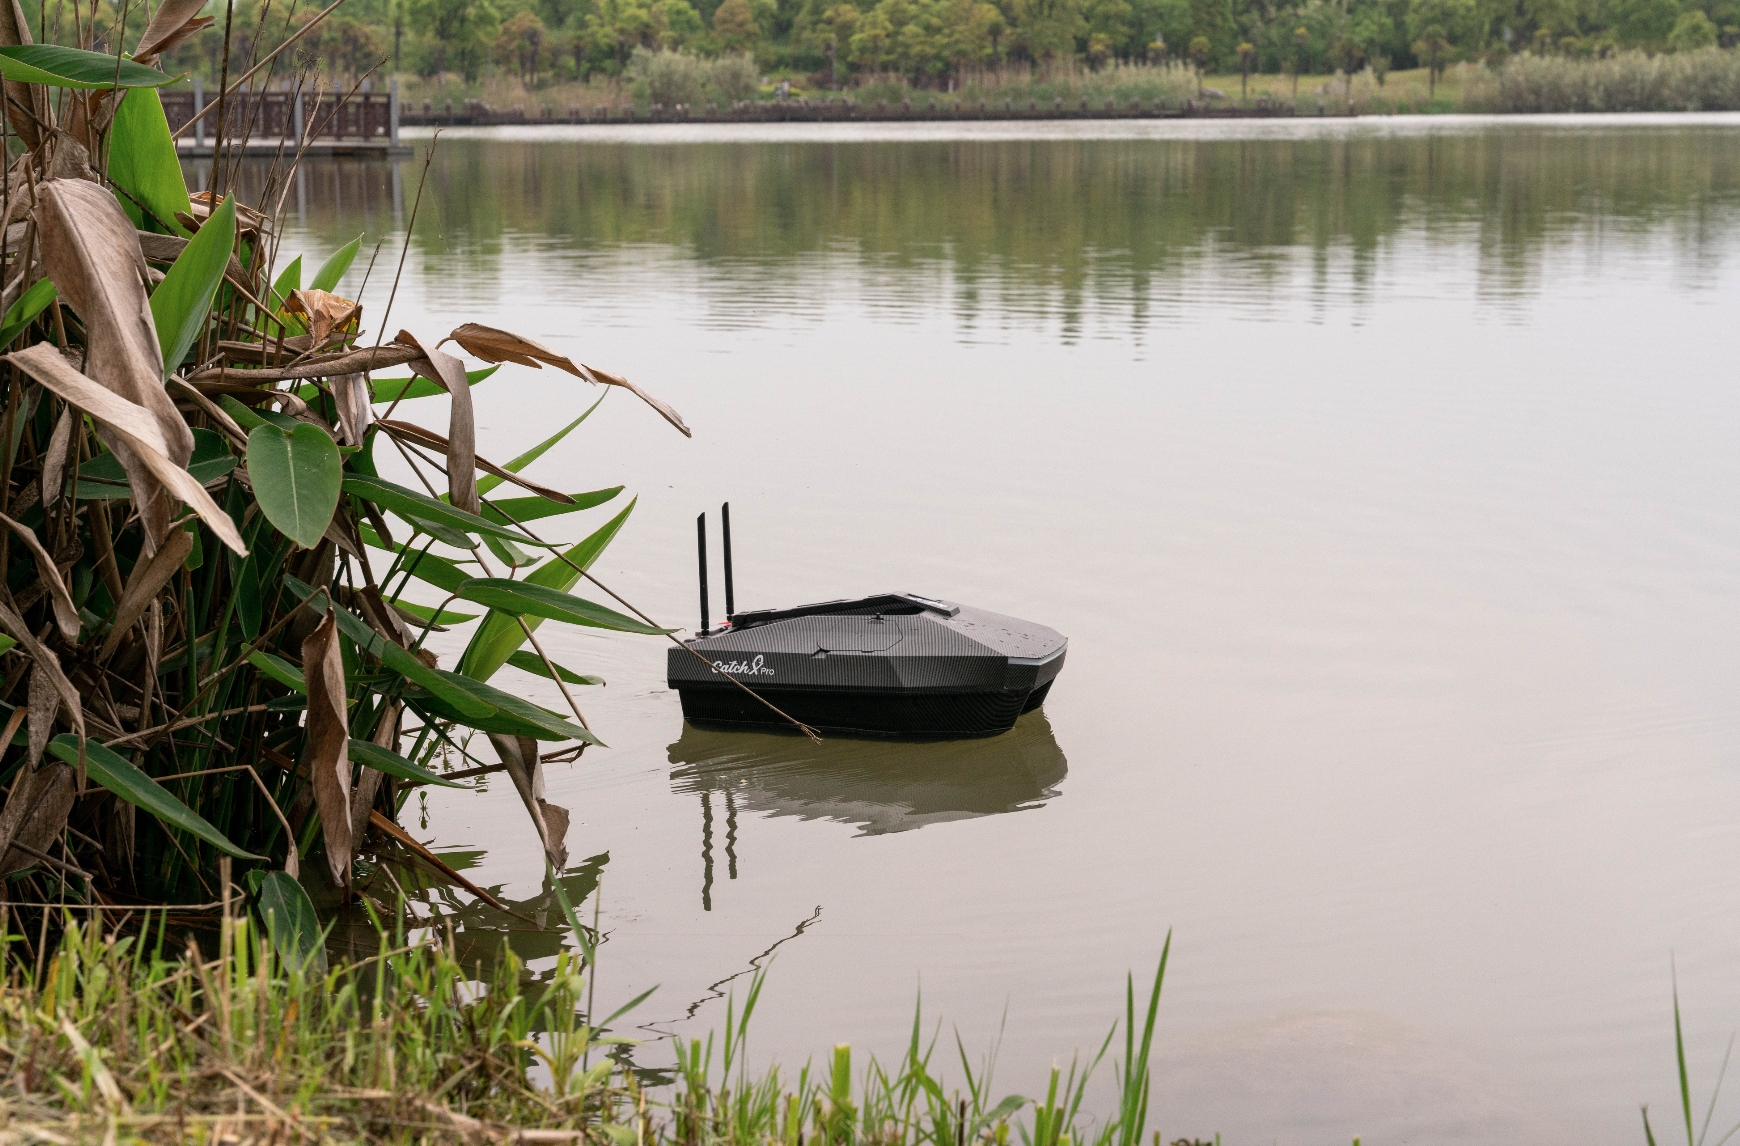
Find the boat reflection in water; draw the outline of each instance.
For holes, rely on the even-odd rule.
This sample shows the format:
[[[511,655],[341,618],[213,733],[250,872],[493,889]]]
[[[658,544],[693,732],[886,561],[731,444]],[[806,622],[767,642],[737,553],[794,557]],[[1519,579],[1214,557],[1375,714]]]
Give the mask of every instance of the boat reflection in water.
[[[991,738],[933,741],[857,739],[832,734],[818,744],[797,733],[708,730],[685,724],[682,737],[668,748],[673,792],[698,795],[702,819],[703,907],[710,911],[716,847],[720,852],[729,878],[736,879],[739,812],[857,825],[865,837],[914,830],[930,825],[1034,809],[1057,796],[1068,765],[1042,708],[1020,717],[1011,731]]]

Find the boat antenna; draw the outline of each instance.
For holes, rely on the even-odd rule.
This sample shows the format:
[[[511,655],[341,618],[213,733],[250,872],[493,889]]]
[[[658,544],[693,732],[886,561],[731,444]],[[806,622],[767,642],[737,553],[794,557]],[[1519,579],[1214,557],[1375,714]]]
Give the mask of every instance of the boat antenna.
[[[710,629],[709,610],[708,577],[706,550],[706,531],[705,516],[704,512],[697,517],[697,541],[699,565],[700,623],[699,635],[704,636],[708,635]]]
[[[735,612],[729,506],[727,502],[722,505],[723,562],[724,572],[725,618],[728,624]]]

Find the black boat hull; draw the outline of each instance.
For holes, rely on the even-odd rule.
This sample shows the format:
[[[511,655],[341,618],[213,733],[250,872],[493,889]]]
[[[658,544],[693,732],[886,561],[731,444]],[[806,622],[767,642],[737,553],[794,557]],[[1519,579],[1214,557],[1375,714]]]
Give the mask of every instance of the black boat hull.
[[[800,722],[822,731],[898,736],[990,736],[1008,731],[1020,715],[1042,704],[1050,681],[1040,688],[993,692],[925,693],[870,691],[857,692],[754,689],[763,702],[737,688],[692,688],[679,689],[684,718],[692,724],[707,726],[790,726],[768,708],[769,703]]]
[[[1042,705],[1064,662],[1068,641],[1052,629],[999,614],[908,594],[884,594],[785,610],[734,614],[730,625],[668,650],[667,681],[680,695],[685,718],[695,724],[750,727],[780,726],[794,720],[821,730],[860,734],[940,737],[993,735],[1010,730],[1019,716]]]

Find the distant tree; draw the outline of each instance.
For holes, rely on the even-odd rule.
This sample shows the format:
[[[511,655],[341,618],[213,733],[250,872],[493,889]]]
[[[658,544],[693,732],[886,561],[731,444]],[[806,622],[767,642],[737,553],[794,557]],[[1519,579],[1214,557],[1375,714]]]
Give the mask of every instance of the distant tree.
[[[1671,51],[1689,51],[1717,45],[1718,31],[1715,25],[1703,11],[1694,9],[1681,14],[1668,37],[1668,46]]]
[[[1042,61],[1074,56],[1076,40],[1085,33],[1087,28],[1081,0],[1011,0],[1014,38],[1033,60]]]
[[[499,23],[496,10],[488,0],[412,0],[412,15],[417,24],[424,29],[434,42],[432,62],[438,81],[446,71],[450,51],[459,56],[468,76],[474,71],[479,54],[478,47],[484,42],[494,39]]]
[[[722,46],[728,51],[738,52],[752,49],[759,38],[759,31],[747,0],[724,0],[713,15],[713,31]]]
[[[503,24],[495,45],[496,49],[504,58],[517,61],[517,76],[529,86],[535,87],[539,53],[546,30],[542,20],[530,9],[518,12]]]
[[[1614,0],[1611,10],[1613,29],[1621,44],[1658,49],[1665,46],[1682,12],[1678,0]]]
[[[655,0],[649,11],[653,28],[653,34],[660,47],[667,49],[677,49],[692,45],[704,35],[706,29],[700,13],[686,0]]]
[[[1293,79],[1292,90],[1293,97],[1297,99],[1299,77],[1305,66],[1309,46],[1310,36],[1308,29],[1303,26],[1298,26],[1293,33],[1293,60],[1292,75]]]
[[[1238,45],[1237,52],[1241,65],[1241,100],[1246,99],[1248,92],[1248,80],[1256,50],[1255,46],[1248,42],[1243,42]]]
[[[1189,55],[1195,66],[1198,76],[1198,92],[1200,98],[1203,93],[1204,75],[1212,55],[1212,45],[1207,36],[1199,35],[1191,40],[1189,47]]]

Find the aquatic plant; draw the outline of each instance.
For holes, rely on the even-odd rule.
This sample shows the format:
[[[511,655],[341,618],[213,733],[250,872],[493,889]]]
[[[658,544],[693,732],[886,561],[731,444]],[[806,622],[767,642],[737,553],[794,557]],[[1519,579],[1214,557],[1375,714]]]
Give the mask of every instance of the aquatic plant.
[[[1740,53],[1713,47],[1692,51],[1650,55],[1639,51],[1622,52],[1605,59],[1580,59],[1563,56],[1514,55],[1495,70],[1470,71],[1462,98],[1463,111],[1548,113],[1569,112],[1719,111],[1740,109]]]
[[[412,786],[459,783],[431,769],[437,754],[509,776],[553,864],[564,866],[567,812],[543,799],[543,767],[597,744],[573,690],[600,682],[549,659],[535,632],[546,620],[653,636],[669,632],[643,617],[571,593],[632,513],[632,501],[573,545],[550,538],[543,520],[615,502],[622,486],[568,493],[531,481],[522,471],[579,427],[596,406],[502,465],[477,455],[471,390],[504,363],[563,371],[594,389],[629,389],[686,435],[680,416],[624,379],[505,331],[467,323],[439,338],[390,328],[392,293],[368,338],[362,305],[335,293],[360,253],[360,238],[343,247],[305,280],[300,257],[281,265],[275,213],[319,124],[281,140],[255,207],[234,193],[241,148],[225,146],[208,191],[189,195],[156,89],[171,78],[151,66],[166,46],[202,27],[201,0],[166,0],[152,16],[131,56],[28,43],[28,30],[0,20],[9,142],[21,150],[4,179],[4,408],[0,415],[0,675],[6,801],[0,808],[0,876],[14,905],[178,903],[184,912],[213,909],[230,891],[216,876],[219,857],[240,861],[258,906],[277,911],[273,936],[306,953],[319,937],[299,878],[304,856],[319,856],[308,884],[348,895],[353,863],[372,829],[419,850],[392,820]],[[566,708],[555,712],[487,682],[504,668],[553,682]],[[476,620],[464,653],[450,670],[425,646],[430,633]],[[450,401],[440,432],[398,417],[401,404],[440,394]],[[218,122],[245,103],[244,77],[211,104]],[[445,595],[434,609],[405,598],[413,580]],[[496,758],[473,756],[481,732]],[[506,483],[529,496],[491,496]]]

